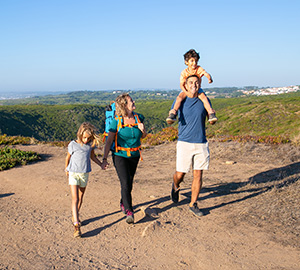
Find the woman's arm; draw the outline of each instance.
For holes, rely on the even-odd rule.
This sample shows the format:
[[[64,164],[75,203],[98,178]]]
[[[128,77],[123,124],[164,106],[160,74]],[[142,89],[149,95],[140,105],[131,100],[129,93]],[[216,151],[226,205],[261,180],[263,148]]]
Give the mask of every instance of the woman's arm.
[[[138,127],[142,133],[141,139],[142,138],[146,137],[147,133],[145,128],[144,123],[138,123]]]
[[[108,135],[104,149],[104,152],[102,166],[105,170],[109,164],[107,161],[107,158],[112,144],[115,138],[115,135],[116,133],[110,131],[108,134]]]

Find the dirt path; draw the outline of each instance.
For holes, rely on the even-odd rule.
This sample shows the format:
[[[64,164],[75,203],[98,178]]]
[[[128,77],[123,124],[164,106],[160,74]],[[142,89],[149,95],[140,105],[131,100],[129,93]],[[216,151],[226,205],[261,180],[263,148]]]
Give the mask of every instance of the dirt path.
[[[140,162],[134,184],[133,198],[135,207],[135,225],[128,225],[119,209],[120,186],[113,166],[104,172],[94,164],[81,214],[83,239],[72,239],[73,229],[71,223],[70,199],[69,189],[64,171],[65,148],[54,147],[43,145],[17,146],[18,149],[36,151],[42,155],[43,160],[29,165],[0,172],[0,210],[1,222],[0,269],[230,269],[300,269],[300,247],[296,244],[294,236],[276,229],[276,222],[266,220],[263,216],[261,222],[252,221],[248,211],[252,204],[266,194],[266,189],[259,186],[244,186],[251,179],[262,174],[298,161],[279,158],[278,150],[265,146],[242,146],[237,143],[224,143],[210,142],[210,148],[212,156],[210,170],[204,174],[204,187],[200,195],[199,204],[207,214],[201,218],[194,217],[188,210],[191,176],[189,172],[183,184],[178,207],[172,204],[169,197],[172,175],[175,169],[175,143],[167,144],[148,149],[143,152],[144,161]],[[159,217],[155,219],[144,215],[141,209],[148,206],[157,212]],[[226,164],[226,161],[234,161],[234,164]]]

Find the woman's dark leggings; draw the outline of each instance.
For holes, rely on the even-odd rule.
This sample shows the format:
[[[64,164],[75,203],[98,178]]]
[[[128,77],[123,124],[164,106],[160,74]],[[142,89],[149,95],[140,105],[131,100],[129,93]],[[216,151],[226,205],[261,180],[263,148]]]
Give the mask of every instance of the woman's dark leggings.
[[[127,158],[119,156],[113,155],[113,162],[117,172],[120,181],[121,187],[121,201],[124,205],[125,210],[129,210],[129,211],[133,212],[132,202],[132,198],[131,194],[133,185],[133,181],[137,166],[140,158],[138,157],[133,157]]]

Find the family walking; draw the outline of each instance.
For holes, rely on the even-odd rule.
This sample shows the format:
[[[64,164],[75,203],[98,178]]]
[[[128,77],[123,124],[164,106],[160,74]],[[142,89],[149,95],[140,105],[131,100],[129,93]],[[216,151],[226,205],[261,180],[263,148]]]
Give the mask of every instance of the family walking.
[[[110,165],[107,160],[110,151],[112,155],[112,160],[120,182],[121,189],[120,208],[126,217],[126,222],[130,224],[134,223],[134,212],[132,202],[132,192],[134,176],[141,156],[141,139],[147,135],[144,123],[144,116],[135,112],[135,104],[129,94],[121,94],[115,101],[116,109],[115,116],[110,125],[103,156],[102,162],[96,157],[94,150],[99,144],[99,138],[96,134],[96,128],[89,123],[83,123],[78,130],[77,139],[70,142],[66,159],[65,170],[68,175],[72,198],[72,220],[74,228],[74,237],[81,237],[81,224],[79,213],[91,170],[91,159],[104,170]],[[184,55],[185,61],[188,66],[187,73],[193,73],[185,77],[181,76],[181,86],[183,90],[174,103],[167,119],[168,124],[174,122],[178,114],[178,139],[176,153],[176,170],[173,176],[171,192],[171,199],[176,205],[179,201],[180,184],[191,167],[193,171],[193,179],[191,187],[191,200],[188,208],[193,214],[199,217],[205,214],[198,208],[197,201],[202,185],[203,170],[208,170],[209,164],[209,150],[205,132],[205,121],[207,116],[210,123],[214,124],[217,119],[209,101],[201,88],[201,77],[206,76],[212,82],[211,76],[197,64],[199,56],[193,49]]]

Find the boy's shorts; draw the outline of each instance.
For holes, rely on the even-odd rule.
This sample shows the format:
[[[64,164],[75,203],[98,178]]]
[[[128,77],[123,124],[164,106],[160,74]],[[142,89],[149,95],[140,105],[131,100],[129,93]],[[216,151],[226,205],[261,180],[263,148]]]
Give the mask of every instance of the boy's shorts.
[[[77,185],[81,187],[86,187],[87,185],[88,179],[89,177],[89,173],[81,173],[69,172],[69,185]]]
[[[176,171],[186,173],[190,171],[191,165],[193,170],[208,170],[209,166],[210,157],[208,143],[190,143],[181,141],[177,142],[176,166]]]

